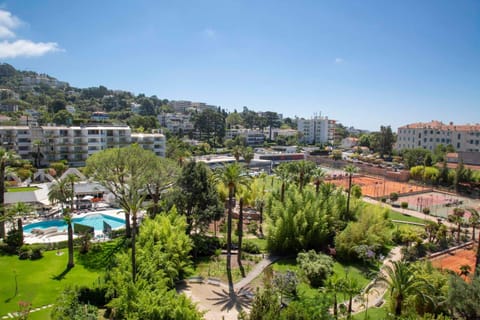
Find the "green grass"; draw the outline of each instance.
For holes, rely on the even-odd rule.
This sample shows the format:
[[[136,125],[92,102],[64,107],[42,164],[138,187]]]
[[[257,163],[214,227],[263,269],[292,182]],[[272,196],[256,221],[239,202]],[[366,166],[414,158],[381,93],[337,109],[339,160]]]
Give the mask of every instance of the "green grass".
[[[369,270],[365,270],[361,267],[354,265],[349,265],[336,262],[335,261],[333,269],[333,274],[341,278],[345,277],[347,273],[349,277],[356,279],[361,286],[364,287],[370,282],[369,278],[365,276],[365,272]],[[281,272],[292,271],[298,273],[300,272],[300,268],[298,267],[294,258],[290,258],[288,259],[282,259],[275,262],[272,266],[273,270],[277,272]],[[298,290],[301,296],[308,299],[314,299],[318,293],[318,289],[313,288],[306,282],[302,281],[298,286]],[[347,297],[340,296],[341,301]],[[257,283],[261,283],[258,280]]]
[[[345,277],[347,273],[349,277],[355,278],[361,286],[365,286],[369,283],[370,279],[365,276],[366,271],[368,274],[370,271],[356,265],[343,264],[339,262],[334,262],[333,273],[341,278]],[[273,264],[273,270],[279,272],[293,271],[298,273],[301,269],[297,266],[295,258],[290,258],[288,259],[283,259],[279,260]]]
[[[426,220],[415,217],[407,215],[391,210],[390,209],[389,215],[389,219],[392,220],[396,220],[410,222],[421,223],[425,223],[425,221]]]
[[[36,308],[48,304],[54,303],[57,297],[66,285],[91,285],[98,279],[99,273],[85,269],[80,263],[76,263],[75,267],[66,272],[67,256],[66,248],[61,256],[56,255],[56,251],[52,251],[44,252],[44,258],[35,261],[25,260],[19,260],[17,256],[0,256],[0,278],[2,283],[0,287],[0,316],[7,315],[9,312],[18,311],[18,301],[26,301],[32,303],[32,308]],[[18,287],[17,294],[15,294],[15,273],[16,275]],[[30,319],[46,318],[36,315]],[[43,310],[38,312],[43,314]],[[49,314],[49,311],[44,314]]]
[[[7,192],[25,192],[34,191],[40,188],[36,187],[8,187],[6,191]]]
[[[267,242],[266,238],[263,239],[255,237],[256,238],[244,238],[243,242],[251,242],[255,244],[260,248],[261,252],[267,252]]]
[[[382,320],[386,318],[387,316],[387,311],[384,303],[383,307],[378,308],[374,307],[369,308],[368,311],[367,315],[369,320]],[[365,312],[362,312],[357,314],[353,315],[352,319],[355,320],[364,320],[365,318]]]
[[[218,278],[223,282],[228,283],[228,277],[226,271],[226,256],[220,256],[217,261],[208,257],[204,257],[197,259],[194,263],[194,269],[193,276],[201,276],[205,278],[211,277]],[[232,255],[232,278],[234,283],[242,279],[241,271],[237,265],[236,260],[236,255]],[[254,266],[262,258],[258,256],[249,260],[247,259],[242,259],[242,263],[246,274],[248,274]],[[249,257],[253,257],[251,254]]]

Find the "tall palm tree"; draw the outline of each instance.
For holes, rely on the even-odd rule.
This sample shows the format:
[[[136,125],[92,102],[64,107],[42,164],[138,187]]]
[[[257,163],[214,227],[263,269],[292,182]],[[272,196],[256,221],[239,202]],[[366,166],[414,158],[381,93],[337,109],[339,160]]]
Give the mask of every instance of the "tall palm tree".
[[[67,224],[68,242],[68,259],[67,268],[71,268],[74,267],[73,235],[72,218],[73,207],[69,207],[66,206],[69,204],[73,206],[73,202],[74,194],[71,184],[66,178],[61,180],[57,180],[51,184],[48,194],[49,201],[53,203],[60,203],[62,208],[62,212],[64,219]]]
[[[353,298],[357,295],[361,293],[362,287],[356,278],[350,277],[347,273],[345,278],[343,282],[342,291],[347,295],[349,300],[347,312],[348,314],[348,318],[350,318],[352,313]]]
[[[479,227],[480,223],[480,215],[477,210],[476,210],[473,208],[468,208],[469,213],[470,211],[469,223],[472,228],[472,240],[475,241],[476,241],[475,236],[475,232],[478,225]]]
[[[350,202],[351,194],[352,180],[353,176],[358,170],[359,169],[355,166],[353,165],[347,165],[344,169],[344,170],[348,175],[348,182],[347,199],[346,216],[348,217],[350,213]]]
[[[325,283],[325,290],[333,295],[333,314],[335,319],[338,319],[338,294],[343,291],[344,281],[345,280],[337,276],[339,275],[334,274],[328,278],[327,279]]]
[[[453,211],[453,217],[452,215],[453,221],[453,222],[457,224],[457,242],[460,242],[461,228],[461,226],[463,222],[463,218],[465,214],[465,210],[462,208],[455,208]]]
[[[237,228],[238,236],[238,242],[237,261],[243,278],[244,276],[245,278],[245,271],[242,264],[241,260],[242,252],[243,229],[243,212],[244,200],[242,196],[239,201],[239,216]]]
[[[248,167],[250,164],[250,163],[254,157],[254,152],[252,148],[253,147],[247,147],[242,149],[242,157],[243,157],[246,164]]]
[[[220,183],[224,185],[228,190],[228,204],[227,227],[227,273],[231,274],[231,258],[232,236],[232,213],[234,200],[237,189],[241,186],[247,186],[249,179],[248,175],[244,174],[244,170],[242,166],[235,162],[227,165],[221,168],[218,168],[215,172],[215,180]],[[229,285],[230,293],[233,293],[233,283],[229,280]]]
[[[275,175],[280,179],[281,183],[281,187],[280,200],[283,204],[284,198],[286,186],[287,182],[290,180],[291,174],[290,164],[288,163],[283,163],[281,164],[275,168]]]
[[[318,196],[320,184],[324,181],[325,175],[325,171],[322,169],[318,167],[312,172],[312,174],[313,182],[315,186],[316,190],[316,193]]]
[[[4,218],[5,214],[5,173],[8,163],[17,158],[17,155],[11,151],[8,151],[0,147],[0,238],[4,239],[6,235],[5,228],[5,222]]]
[[[389,287],[390,296],[393,301],[394,309],[394,313],[397,317],[402,315],[404,303],[408,296],[412,296],[413,295],[423,300],[433,300],[425,294],[423,288],[428,287],[428,284],[421,279],[417,278],[415,274],[411,269],[407,261],[395,261],[392,265],[388,265],[385,267],[386,275],[379,278],[379,280],[387,283]]]

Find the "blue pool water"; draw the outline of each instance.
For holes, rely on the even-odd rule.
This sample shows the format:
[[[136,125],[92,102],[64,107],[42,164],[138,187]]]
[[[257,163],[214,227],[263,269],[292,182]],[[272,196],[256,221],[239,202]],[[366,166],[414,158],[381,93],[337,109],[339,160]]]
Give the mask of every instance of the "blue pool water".
[[[97,214],[88,215],[83,217],[73,218],[73,223],[77,223],[94,227],[95,231],[103,231],[103,223],[104,221],[110,225],[114,229],[125,226],[125,220],[121,218],[114,217],[97,213]],[[51,227],[57,227],[58,231],[62,231],[67,229],[67,225],[63,219],[57,219],[55,220],[51,220],[34,223],[24,226],[24,232],[30,233],[32,229],[38,228],[39,229],[45,229]]]

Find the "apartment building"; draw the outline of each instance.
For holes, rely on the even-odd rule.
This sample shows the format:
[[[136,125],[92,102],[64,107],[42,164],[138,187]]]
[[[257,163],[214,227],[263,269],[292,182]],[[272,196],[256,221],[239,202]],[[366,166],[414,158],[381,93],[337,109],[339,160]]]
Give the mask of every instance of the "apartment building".
[[[265,136],[263,132],[259,130],[245,129],[227,129],[226,132],[225,138],[228,139],[233,139],[238,136],[245,137],[246,141],[246,144],[250,146],[256,146],[263,145],[263,144],[265,140]]]
[[[406,125],[398,128],[397,133],[397,141],[394,148],[398,150],[418,148],[422,148],[430,150],[434,150],[436,146],[441,144],[446,145],[452,145],[457,152],[480,152],[480,124],[467,124],[457,125],[452,122],[445,124],[439,121],[433,121],[426,123],[415,123]]]
[[[153,130],[153,133],[131,133],[131,142],[136,143],[144,149],[149,150],[153,152],[158,156],[165,157],[166,149],[166,140],[164,135],[157,130]]]
[[[175,133],[188,133],[194,131],[194,123],[190,120],[191,116],[189,114],[175,113],[163,113],[158,115],[158,119],[161,126],[167,128],[170,132]]]
[[[297,131],[299,132],[301,141],[309,144],[330,143],[334,143],[335,131],[335,120],[328,119],[328,117],[320,116],[315,116],[309,119],[299,118],[296,119],[297,123]]]
[[[87,158],[96,152],[110,148],[127,146],[132,143],[137,142],[146,149],[151,150],[161,157],[165,154],[165,137],[160,133],[154,133],[150,135],[131,133],[130,127],[126,126],[103,126],[91,125],[89,126],[44,126],[40,127],[28,126],[0,126],[0,142],[5,149],[15,151],[21,158],[32,161],[38,157],[41,164],[47,165],[52,162],[67,160],[70,166],[84,166]]]

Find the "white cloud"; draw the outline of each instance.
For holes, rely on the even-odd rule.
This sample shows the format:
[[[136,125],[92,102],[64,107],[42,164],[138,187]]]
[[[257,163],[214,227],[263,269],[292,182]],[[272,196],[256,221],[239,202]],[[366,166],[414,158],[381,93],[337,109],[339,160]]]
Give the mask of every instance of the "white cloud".
[[[15,33],[13,32],[13,28],[14,29],[21,25],[21,20],[7,11],[3,10],[0,9],[0,38],[11,38],[15,37]]]
[[[203,34],[206,38],[211,39],[215,39],[217,34],[216,31],[210,28],[207,28],[203,30]]]
[[[16,40],[4,40],[0,42],[0,58],[32,57],[41,56],[45,54],[62,50],[56,42],[35,42],[25,39],[18,39]],[[13,39],[17,38],[14,30],[24,23],[17,17],[13,15],[8,11],[0,9],[0,39]]]
[[[336,59],[335,57],[334,63],[336,64],[340,64],[344,63],[344,59],[343,59],[339,57],[337,57]]]
[[[53,42],[33,42],[29,40],[18,40],[11,42],[5,40],[5,41],[0,42],[0,58],[30,57],[41,56],[47,53],[61,51],[57,43]]]

